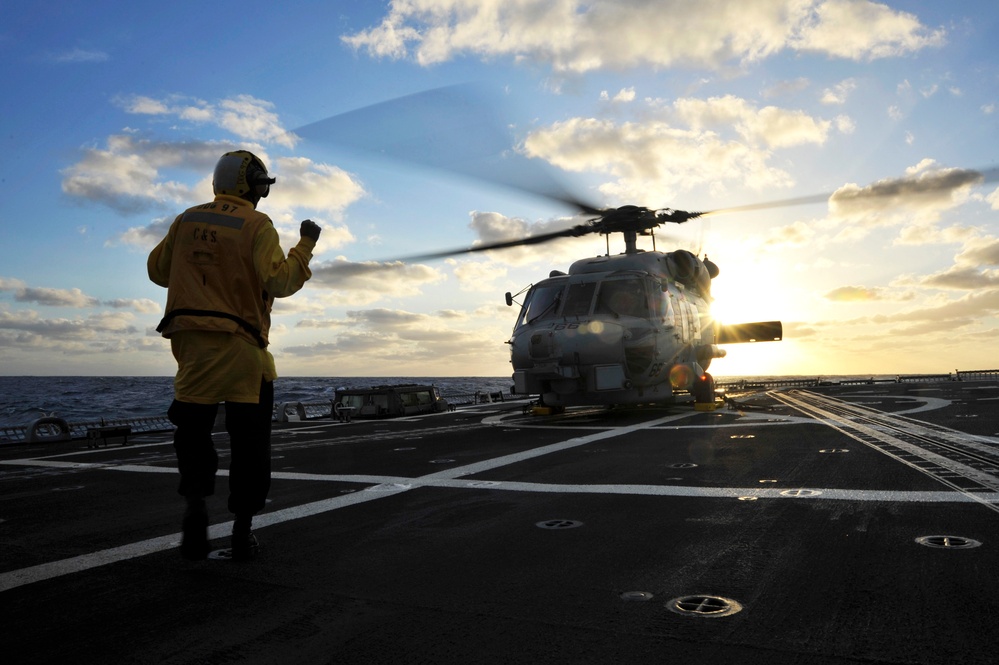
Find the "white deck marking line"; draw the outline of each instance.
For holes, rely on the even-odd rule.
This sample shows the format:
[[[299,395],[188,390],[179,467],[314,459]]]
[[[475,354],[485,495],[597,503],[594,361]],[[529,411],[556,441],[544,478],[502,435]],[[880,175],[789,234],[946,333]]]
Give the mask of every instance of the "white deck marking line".
[[[953,492],[927,492],[919,493],[815,489],[786,490],[751,488],[702,488],[677,486],[565,485],[459,480],[465,476],[645,429],[649,429],[689,416],[681,413],[626,427],[610,429],[534,449],[449,469],[415,478],[399,477],[302,474],[275,472],[272,477],[280,479],[325,480],[349,482],[376,483],[362,491],[258,515],[254,519],[255,528],[259,528],[311,516],[425,487],[482,488],[515,491],[599,493],[606,494],[644,494],[666,496],[715,497],[730,498],[744,496],[775,498],[837,498],[849,500],[938,502],[958,500]],[[48,579],[175,548],[182,537],[177,533],[57,561],[40,564],[0,574],[0,592]],[[0,464],[31,465],[71,468],[116,470],[147,473],[177,473],[175,468],[136,465],[120,465],[22,459],[4,461]],[[212,539],[223,538],[229,534],[232,525],[231,521],[210,526],[209,535]],[[985,498],[972,496],[970,500],[980,501]],[[218,475],[228,475],[223,469]]]
[[[0,574],[0,592],[36,582],[174,548],[180,541],[180,534],[173,534],[66,559],[44,563]],[[254,523],[257,528],[314,515],[408,491],[416,487],[420,479],[408,482],[380,483],[363,492],[357,492],[255,516]],[[676,415],[667,417],[628,427],[575,438],[556,444],[432,474],[424,478],[453,478],[547,454],[647,428],[676,418]],[[76,468],[116,468],[108,465],[44,460],[43,465]],[[223,538],[232,527],[232,521],[212,526],[208,531],[211,538]],[[165,468],[137,466],[144,472],[159,473],[154,469]],[[12,460],[16,464],[26,464],[30,460]],[[175,474],[176,469],[167,469]]]
[[[363,491],[378,492],[426,487],[454,489],[494,489],[498,490],[549,493],[608,494],[718,498],[735,498],[746,496],[769,499],[814,498],[868,502],[955,503],[971,502],[975,499],[958,491],[911,491],[810,488],[710,487],[701,487],[674,485],[616,484],[612,485],[541,483],[462,479],[467,473],[468,466],[450,469],[452,473],[440,472],[419,477],[354,474],[323,474],[275,471],[271,478],[278,480],[361,484],[369,486]],[[106,466],[96,465],[103,470],[139,473],[176,474],[176,469],[168,467],[134,465]],[[979,499],[999,503],[999,492],[975,495]],[[218,473],[221,478],[228,475],[228,470],[220,469]],[[792,494],[800,490],[808,490],[800,494]],[[460,469],[462,473],[453,473]]]
[[[912,433],[941,436],[947,434],[946,438],[960,438],[961,432],[944,432],[945,428],[934,428],[924,427],[915,422],[893,418],[892,414],[863,408],[851,403],[825,396],[809,395],[804,399],[786,394],[774,394],[780,400],[804,412],[814,414],[823,418],[820,422],[869,447],[928,476],[979,503],[995,512],[999,512],[999,507],[986,497],[991,496],[968,491],[929,469],[924,468],[873,443],[864,436],[899,448],[912,455],[987,487],[995,488],[997,479],[991,475],[904,441],[887,433],[822,408],[817,404],[842,404],[850,407],[855,411],[886,420],[892,420]]]
[[[258,515],[253,519],[256,528],[310,516],[369,501],[391,496],[417,487],[422,479],[453,479],[460,476],[587,444],[593,441],[617,436],[647,428],[678,417],[668,416],[646,423],[571,439],[561,443],[448,470],[415,479],[404,479],[400,482],[380,483],[363,491]],[[0,592],[28,584],[173,548],[179,543],[180,534],[173,534],[58,561],[49,562],[0,574]],[[116,467],[97,464],[84,464],[46,460],[44,465],[80,468],[104,468],[112,470]],[[231,522],[213,525],[208,531],[211,538],[225,537],[231,528]],[[136,466],[144,472],[156,472],[160,469],[175,473],[175,469]],[[24,464],[30,460],[14,460],[14,463]]]
[[[175,548],[180,544],[181,534],[177,533],[57,561],[49,562],[0,574],[0,592],[29,584]],[[259,515],[254,519],[255,527],[262,527],[318,514],[402,492],[406,489],[376,493],[354,493]],[[214,539],[224,538],[231,533],[232,521],[212,525],[209,529],[209,538]]]
[[[807,493],[792,496],[786,488],[732,487],[715,488],[672,485],[618,484],[613,485],[541,483],[461,479],[468,474],[470,465],[419,477],[354,474],[324,474],[274,471],[271,478],[279,480],[361,484],[369,486],[365,491],[380,492],[402,488],[409,489],[428,487],[455,489],[494,489],[498,490],[549,493],[609,494],[719,498],[750,496],[769,499],[814,498],[868,502],[910,502],[921,503],[970,502],[974,499],[958,491],[910,491],[813,488],[789,488],[793,490],[807,490]],[[176,469],[161,466],[125,465],[116,466],[94,465],[104,470],[138,473],[176,474]],[[991,494],[977,494],[978,499],[999,503],[999,492]],[[228,475],[228,470],[220,469],[218,473],[221,478]]]

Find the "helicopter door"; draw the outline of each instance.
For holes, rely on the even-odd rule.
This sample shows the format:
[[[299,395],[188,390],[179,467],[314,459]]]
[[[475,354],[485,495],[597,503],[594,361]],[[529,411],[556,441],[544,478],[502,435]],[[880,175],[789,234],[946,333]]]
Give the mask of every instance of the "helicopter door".
[[[699,314],[695,305],[689,301],[684,293],[674,285],[669,285],[668,292],[671,307],[675,316],[675,324],[679,329],[680,338],[683,343],[691,343],[700,339],[700,327]]]
[[[676,325],[676,317],[672,295],[669,290],[668,285],[662,284],[663,285],[656,284],[659,288],[657,290],[660,294],[659,300],[656,304],[656,314],[666,328],[674,328]]]

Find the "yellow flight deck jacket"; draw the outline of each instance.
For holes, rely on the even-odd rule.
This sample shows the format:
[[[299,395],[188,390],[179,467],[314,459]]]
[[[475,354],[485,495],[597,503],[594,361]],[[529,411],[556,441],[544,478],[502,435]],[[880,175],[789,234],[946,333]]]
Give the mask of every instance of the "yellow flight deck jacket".
[[[214,403],[222,401],[257,402],[261,379],[272,380],[276,377],[272,356],[267,350],[271,310],[274,298],[292,296],[312,276],[308,266],[316,241],[303,237],[285,258],[271,219],[242,198],[218,194],[213,202],[190,208],[175,219],[165,237],[151,252],[146,265],[152,282],[168,288],[166,314],[157,330],[169,339],[179,366],[174,388],[177,400],[199,403]]]

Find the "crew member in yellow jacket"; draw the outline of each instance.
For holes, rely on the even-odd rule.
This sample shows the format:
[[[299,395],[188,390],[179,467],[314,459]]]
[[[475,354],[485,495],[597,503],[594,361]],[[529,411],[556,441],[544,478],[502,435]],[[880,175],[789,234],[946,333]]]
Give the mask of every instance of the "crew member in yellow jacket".
[[[208,519],[205,497],[213,494],[219,459],[211,437],[219,402],[226,404],[225,419],[231,447],[228,508],[235,516],[231,545],[232,559],[249,559],[257,554],[257,541],[251,531],[252,517],[263,508],[270,486],[270,439],[276,372],[272,355],[267,348],[273,299],[294,295],[312,275],[308,264],[322,229],[309,219],[301,223],[299,243],[285,256],[270,218],[255,208],[274,182],[261,159],[243,150],[223,154],[214,168],[214,201],[190,208],[175,218],[165,238],[150,253],[147,264],[150,280],[168,289],[166,313],[157,330],[169,339],[178,368],[175,380],[175,398],[167,414],[175,426],[174,443],[180,475],[179,493],[188,500],[183,522],[182,556],[194,560],[206,558],[210,550],[207,533]]]

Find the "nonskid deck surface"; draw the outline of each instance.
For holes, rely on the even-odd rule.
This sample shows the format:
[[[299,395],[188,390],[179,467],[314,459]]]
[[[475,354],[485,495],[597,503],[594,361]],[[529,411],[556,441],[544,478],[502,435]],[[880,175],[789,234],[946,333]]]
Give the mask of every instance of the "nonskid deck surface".
[[[426,417],[345,423],[321,420],[276,425],[273,438],[273,485],[268,506],[253,523],[263,550],[255,561],[183,562],[177,551],[182,507],[169,434],[142,434],[127,445],[91,450],[81,441],[0,449],[0,595],[6,646],[22,662],[209,663],[582,662],[899,663],[994,663],[999,593],[999,386],[995,381],[829,387],[733,397],[738,407],[699,413],[692,408],[577,409],[551,418],[525,415],[518,404],[492,404]],[[210,501],[213,547],[228,547],[225,476]],[[228,437],[221,431],[215,436],[226,469]]]

